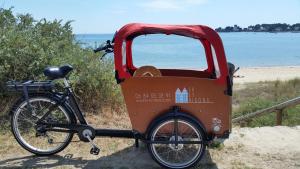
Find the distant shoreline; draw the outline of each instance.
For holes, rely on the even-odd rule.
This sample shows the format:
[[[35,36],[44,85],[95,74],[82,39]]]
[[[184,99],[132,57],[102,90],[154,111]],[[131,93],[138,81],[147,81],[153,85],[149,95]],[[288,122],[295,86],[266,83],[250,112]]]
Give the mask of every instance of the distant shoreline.
[[[216,31],[219,33],[300,33],[300,31],[289,31],[275,32],[271,32],[255,31]],[[115,33],[76,33],[73,35],[77,36],[94,35],[112,35]]]
[[[218,32],[262,32],[277,33],[284,32],[299,33],[300,31],[300,23],[292,24],[292,25],[284,23],[275,23],[273,24],[261,24],[251,25],[247,27],[243,28],[237,25],[231,26],[226,26],[225,28],[219,27],[215,29]]]
[[[300,33],[300,31],[277,31],[279,32],[273,31],[216,31],[219,33]]]

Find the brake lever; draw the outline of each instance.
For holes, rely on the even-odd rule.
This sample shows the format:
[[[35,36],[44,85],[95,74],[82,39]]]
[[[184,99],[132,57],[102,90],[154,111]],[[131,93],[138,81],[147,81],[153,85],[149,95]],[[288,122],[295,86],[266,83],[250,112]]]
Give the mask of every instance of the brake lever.
[[[113,51],[113,49],[109,48],[105,50],[105,53],[112,53]]]
[[[104,60],[103,59],[107,54],[108,53],[104,53],[100,58],[100,60]]]
[[[106,49],[104,53],[100,58],[101,61],[108,53],[112,53],[114,51],[111,49]]]
[[[233,73],[234,74],[241,68],[239,67],[235,69]]]

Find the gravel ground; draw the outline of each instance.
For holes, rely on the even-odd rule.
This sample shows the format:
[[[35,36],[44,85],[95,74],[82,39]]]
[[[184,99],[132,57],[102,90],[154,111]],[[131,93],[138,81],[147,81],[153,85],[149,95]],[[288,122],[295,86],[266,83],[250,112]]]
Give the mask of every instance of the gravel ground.
[[[245,128],[234,128],[230,138],[225,141],[224,144],[217,148],[209,148],[204,157],[197,168],[225,168],[242,169],[246,168],[279,169],[285,168],[292,169],[300,168],[300,126],[293,127],[277,126],[275,127]],[[135,148],[132,140],[122,139],[101,138],[96,139],[96,143],[101,147],[101,151],[100,155],[96,156],[89,154],[90,147],[87,143],[77,142],[78,138],[74,138],[74,142],[69,145],[65,150],[57,155],[48,157],[37,157],[32,155],[21,148],[16,142],[11,134],[7,133],[0,138],[1,143],[0,148],[0,168],[110,168],[122,169],[131,168],[160,168],[150,157],[144,144],[140,148]]]

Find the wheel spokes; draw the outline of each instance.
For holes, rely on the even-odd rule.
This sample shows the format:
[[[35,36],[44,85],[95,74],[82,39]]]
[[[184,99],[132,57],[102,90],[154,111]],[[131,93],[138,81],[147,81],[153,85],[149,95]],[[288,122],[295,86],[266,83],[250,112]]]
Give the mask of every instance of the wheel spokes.
[[[33,110],[32,112],[28,111],[27,107],[27,103],[24,103],[18,110],[15,116],[14,124],[17,137],[22,141],[25,146],[36,151],[47,152],[52,151],[58,149],[63,146],[70,137],[70,133],[55,132],[53,131],[37,130],[36,122],[47,112],[47,107],[50,107],[53,103],[49,100],[42,100],[30,101],[31,107]],[[70,123],[70,119],[66,113],[62,108],[58,106],[48,115],[45,121],[51,121],[57,123]]]
[[[197,157],[199,153],[202,148],[202,144],[181,144],[179,143],[176,147],[175,144],[152,144],[153,149],[156,156],[159,161],[168,166],[179,167],[187,165],[193,162],[193,160]],[[188,123],[179,119],[177,123],[178,128],[175,130],[178,134],[177,139],[179,141],[201,141],[202,139],[198,131],[195,127]],[[158,127],[151,141],[175,141],[174,128],[174,121],[171,120]]]

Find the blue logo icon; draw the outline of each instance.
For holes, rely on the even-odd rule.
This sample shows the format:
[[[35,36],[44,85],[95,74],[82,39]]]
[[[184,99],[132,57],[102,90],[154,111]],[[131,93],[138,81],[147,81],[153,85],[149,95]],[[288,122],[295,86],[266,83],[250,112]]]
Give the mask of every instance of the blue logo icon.
[[[188,94],[189,96],[187,89],[185,88],[181,91],[178,87],[175,93],[175,103],[188,103],[189,101],[188,96],[189,98]]]

